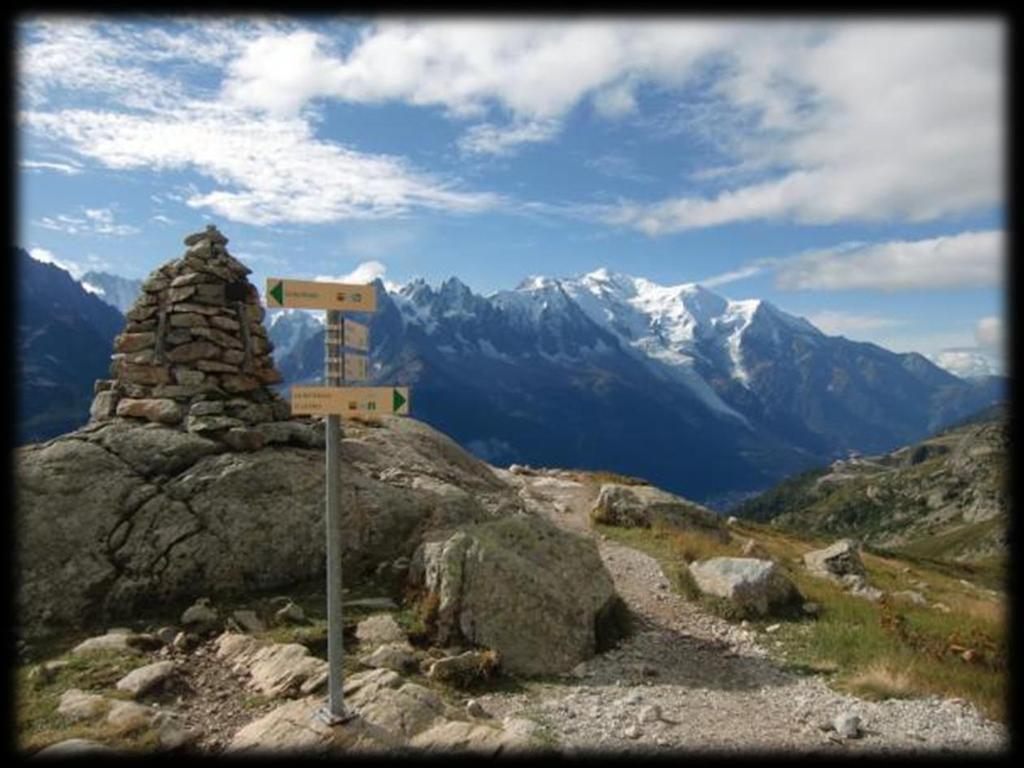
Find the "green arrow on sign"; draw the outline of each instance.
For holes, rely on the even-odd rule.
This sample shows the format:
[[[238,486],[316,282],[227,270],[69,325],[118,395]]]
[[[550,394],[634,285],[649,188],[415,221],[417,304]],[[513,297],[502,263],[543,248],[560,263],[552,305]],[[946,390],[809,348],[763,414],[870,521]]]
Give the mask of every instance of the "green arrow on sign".
[[[278,304],[284,305],[284,293],[283,282],[278,282],[269,292],[272,297],[276,300]]]
[[[397,412],[406,402],[406,400],[398,390],[394,388],[393,393],[393,412]]]

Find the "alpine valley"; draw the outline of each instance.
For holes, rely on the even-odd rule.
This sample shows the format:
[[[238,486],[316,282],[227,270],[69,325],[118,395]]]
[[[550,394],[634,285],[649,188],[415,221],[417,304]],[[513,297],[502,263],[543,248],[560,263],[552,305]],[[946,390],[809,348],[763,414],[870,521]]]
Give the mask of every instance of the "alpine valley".
[[[379,309],[373,316],[352,317],[370,325],[372,379],[411,385],[416,416],[441,430],[486,461],[609,470],[634,476],[721,509],[794,473],[855,452],[881,453],[914,442],[1004,397],[1005,379],[998,377],[958,378],[917,353],[897,354],[875,345],[824,334],[806,320],[790,315],[764,300],[730,300],[697,284],[667,286],[601,269],[572,279],[530,278],[514,289],[481,297],[455,277],[434,288],[420,280],[388,289],[378,280]],[[323,329],[313,314],[293,310],[271,316],[270,336],[286,384],[319,382],[323,363]]]
[[[607,470],[638,477],[711,506],[724,508],[795,473],[856,452],[880,453],[911,443],[1003,398],[1006,380],[998,377],[958,378],[918,354],[896,354],[875,345],[824,334],[807,321],[760,300],[732,301],[697,284],[667,286],[601,269],[573,279],[530,278],[516,288],[481,297],[454,277],[435,288],[418,279],[398,288],[376,281],[380,308],[371,316],[351,315],[370,326],[372,380],[411,385],[415,416],[448,434],[473,453],[490,462]],[[132,281],[110,275],[87,275],[78,283],[56,266],[40,264],[17,248],[19,281],[19,339],[22,391],[19,401],[19,442],[45,439],[86,423],[93,380],[105,376],[111,341],[123,324],[116,299]],[[269,313],[268,324],[276,363],[288,385],[321,381],[323,357],[322,313],[283,309]]]

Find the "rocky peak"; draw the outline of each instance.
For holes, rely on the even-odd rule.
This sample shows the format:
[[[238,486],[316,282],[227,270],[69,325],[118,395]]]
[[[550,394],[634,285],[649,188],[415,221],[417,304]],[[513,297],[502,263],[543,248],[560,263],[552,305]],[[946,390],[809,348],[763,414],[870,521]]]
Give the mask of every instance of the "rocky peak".
[[[257,289],[245,277],[252,271],[231,256],[226,247],[229,240],[212,224],[204,230],[188,235],[184,240],[187,249],[182,256],[155,269],[142,284],[141,293],[126,314],[127,326],[115,339],[109,379],[96,381],[96,394],[90,413],[92,422],[114,419],[142,420],[176,427],[234,444],[242,427],[289,418],[289,404],[267,387],[282,380],[273,363]]]

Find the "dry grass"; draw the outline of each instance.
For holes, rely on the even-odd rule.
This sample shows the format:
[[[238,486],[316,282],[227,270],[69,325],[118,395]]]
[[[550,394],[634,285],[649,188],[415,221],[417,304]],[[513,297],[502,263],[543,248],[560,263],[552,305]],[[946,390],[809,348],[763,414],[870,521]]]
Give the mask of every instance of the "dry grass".
[[[861,669],[846,679],[845,686],[852,692],[867,698],[879,699],[894,698],[906,698],[913,697],[919,689],[905,669],[895,666],[891,660],[880,660]]]
[[[614,472],[603,470],[597,470],[593,471],[582,471],[577,474],[577,479],[582,482],[591,482],[599,485],[604,484],[609,484],[632,485],[636,486],[643,485],[649,485],[648,481],[641,478],[621,474]]]

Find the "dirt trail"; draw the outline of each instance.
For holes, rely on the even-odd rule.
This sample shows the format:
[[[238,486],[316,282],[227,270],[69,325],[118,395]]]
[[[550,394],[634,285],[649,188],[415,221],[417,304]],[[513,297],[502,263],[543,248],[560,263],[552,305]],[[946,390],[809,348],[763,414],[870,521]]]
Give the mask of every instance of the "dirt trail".
[[[762,644],[772,640],[710,615],[672,591],[658,563],[647,554],[597,536],[600,553],[620,594],[640,625],[636,633],[614,650],[596,656],[563,681],[525,686],[525,692],[488,694],[480,700],[494,714],[528,713],[544,723],[564,751],[669,751],[673,749],[728,751],[860,751],[875,752],[1003,750],[1009,745],[1005,727],[984,719],[967,702],[934,698],[870,702],[835,692],[819,676],[794,674],[772,660]],[[577,481],[567,471],[524,476],[501,472],[503,478],[520,486],[525,503],[563,527],[593,537],[588,516],[599,487]],[[844,739],[823,726],[845,711],[859,715],[865,735],[858,739]]]

